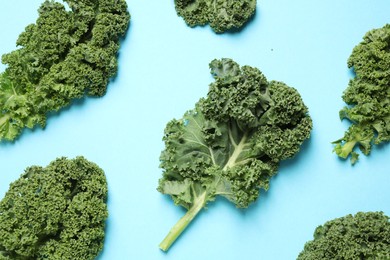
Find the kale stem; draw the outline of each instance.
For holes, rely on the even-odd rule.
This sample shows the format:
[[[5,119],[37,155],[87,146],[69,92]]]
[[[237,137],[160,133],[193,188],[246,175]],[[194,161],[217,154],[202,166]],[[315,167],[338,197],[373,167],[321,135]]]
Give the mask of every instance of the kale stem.
[[[0,127],[6,123],[10,118],[10,115],[8,114],[6,114],[0,117]]]
[[[191,222],[204,206],[206,202],[206,192],[203,192],[200,196],[195,199],[194,203],[190,209],[187,212],[171,229],[168,234],[159,245],[160,249],[164,251],[167,251],[170,247]]]
[[[337,154],[341,157],[345,159],[346,159],[353,150],[353,149],[357,143],[356,139],[351,141],[349,141],[343,144],[339,153]]]
[[[246,144],[247,137],[248,137],[246,133],[245,133],[242,138],[239,144],[238,145],[237,144],[233,153],[230,157],[228,161],[223,168],[223,171],[225,171],[230,168],[232,168],[235,164],[237,159],[241,153],[243,151]]]

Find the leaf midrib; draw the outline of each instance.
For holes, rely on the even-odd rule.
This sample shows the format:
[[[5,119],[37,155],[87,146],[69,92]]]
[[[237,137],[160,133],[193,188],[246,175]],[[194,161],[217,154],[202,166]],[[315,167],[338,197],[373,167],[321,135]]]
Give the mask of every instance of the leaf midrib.
[[[230,155],[228,160],[222,170],[225,171],[230,168],[231,168],[235,165],[238,158],[243,151],[244,151],[247,144],[246,142],[248,137],[247,133],[244,133],[239,143],[235,145],[233,143],[234,148],[234,152]]]

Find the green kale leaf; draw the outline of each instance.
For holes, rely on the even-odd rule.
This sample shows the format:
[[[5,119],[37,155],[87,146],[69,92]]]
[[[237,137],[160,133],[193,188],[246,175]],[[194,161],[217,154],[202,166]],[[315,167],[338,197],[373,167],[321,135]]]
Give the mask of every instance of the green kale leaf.
[[[117,56],[120,38],[126,33],[130,18],[125,0],[65,0],[71,10],[66,10],[63,4],[50,0],[46,0],[38,10],[39,16],[35,24],[28,25],[20,35],[16,43],[20,48],[2,56],[2,62],[7,65],[5,71],[0,74],[0,140],[15,140],[24,128],[32,128],[37,125],[44,127],[46,123],[47,114],[70,105],[73,100],[82,98],[87,95],[99,97],[104,95],[110,78],[116,74],[117,68]]]
[[[354,215],[349,215],[328,221],[324,225],[317,227],[314,233],[314,239],[305,244],[304,248],[297,258],[299,260],[327,260],[333,259],[354,260],[358,259],[375,260],[385,260],[390,259],[390,218],[381,212],[359,212]]]
[[[95,259],[103,247],[105,232],[105,221],[108,215],[107,204],[107,184],[104,172],[95,164],[82,157],[78,157],[74,159],[59,158],[50,163],[47,167],[33,166],[26,169],[19,179],[12,183],[4,198],[0,202],[0,260],[50,259],[54,260]]]
[[[171,196],[175,204],[185,207],[188,211],[184,217],[175,225],[160,245],[161,250],[167,250],[175,240],[197,214],[209,201],[213,201],[218,196],[224,197],[240,208],[246,208],[258,198],[260,189],[268,190],[271,177],[277,173],[279,162],[292,157],[299,151],[301,145],[310,135],[312,127],[312,121],[298,91],[281,82],[273,81],[268,81],[258,69],[247,66],[241,67],[231,59],[212,60],[210,67],[216,82],[211,83],[207,97],[201,99],[195,104],[195,108],[186,112],[181,120],[173,119],[166,125],[164,138],[165,146],[160,158],[163,175],[159,182],[158,191]]]
[[[358,153],[354,151],[358,146],[364,155],[369,155],[373,144],[378,145],[390,141],[390,36],[390,23],[382,28],[371,30],[364,37],[362,42],[354,48],[352,53],[348,61],[348,66],[353,68],[356,75],[349,83],[348,88],[344,91],[342,99],[349,105],[345,107],[340,111],[340,118],[349,120],[352,124],[343,137],[332,143],[336,144],[334,150],[338,156],[345,159],[350,156],[352,165],[358,161]]]
[[[217,33],[222,33],[234,29],[240,29],[254,15],[256,8],[256,0],[175,0],[175,6],[177,14],[183,18],[189,27],[202,26],[208,24]]]

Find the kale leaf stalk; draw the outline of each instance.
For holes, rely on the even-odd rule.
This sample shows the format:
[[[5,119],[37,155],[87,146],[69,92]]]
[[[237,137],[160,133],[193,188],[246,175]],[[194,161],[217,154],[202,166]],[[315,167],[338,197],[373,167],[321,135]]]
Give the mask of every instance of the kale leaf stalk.
[[[168,234],[160,244],[159,246],[163,251],[167,251],[170,247],[187,227],[197,215],[201,210],[201,209],[205,207],[207,201],[206,200],[207,196],[206,195],[206,191],[198,195],[193,188],[192,190],[194,198],[194,202],[192,206],[186,213],[171,229]]]
[[[7,113],[5,114],[1,117],[0,118],[0,128],[3,128],[7,121],[8,122],[10,119],[10,115]]]
[[[260,189],[268,190],[270,178],[277,173],[279,161],[292,157],[298,152],[303,141],[309,138],[312,126],[312,122],[307,109],[297,91],[283,83],[274,81],[268,82],[265,77],[258,69],[247,66],[241,67],[230,59],[213,60],[210,64],[211,72],[215,79],[210,88],[206,98],[202,98],[195,104],[195,108],[186,112],[181,120],[172,119],[166,126],[163,139],[165,143],[165,147],[160,156],[160,167],[164,170],[163,175],[159,182],[158,191],[171,196],[175,204],[182,206],[189,211],[178,221],[160,244],[160,248],[166,251],[186,228],[200,211],[209,201],[214,201],[217,196],[225,197],[239,208],[246,208],[258,198]]]
[[[233,154],[229,157],[229,159],[225,165],[222,170],[225,171],[226,171],[230,168],[232,168],[237,164],[237,160],[240,155],[248,145],[248,143],[246,143],[247,138],[247,134],[244,134],[239,144],[238,145],[234,143],[234,139],[231,138],[233,146],[234,146],[234,150]]]

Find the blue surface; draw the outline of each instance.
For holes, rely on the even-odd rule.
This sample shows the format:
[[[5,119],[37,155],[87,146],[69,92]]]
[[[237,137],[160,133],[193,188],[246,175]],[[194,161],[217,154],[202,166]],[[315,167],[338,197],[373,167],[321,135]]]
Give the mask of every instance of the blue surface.
[[[0,198],[6,192],[9,183],[18,178],[26,167],[32,165],[46,165],[56,157],[84,155],[88,159],[95,162],[105,170],[109,185],[109,215],[105,248],[98,260],[156,259],[185,260],[197,259],[210,260],[262,259],[273,260],[295,259],[306,241],[311,239],[315,227],[330,219],[359,211],[383,211],[390,216],[390,176],[389,167],[390,145],[374,148],[370,157],[362,157],[355,167],[337,158],[330,142],[341,137],[349,124],[339,121],[338,112],[344,105],[341,95],[352,75],[346,64],[352,49],[369,29],[381,27],[389,21],[390,4],[388,0],[369,1],[365,0],[291,1],[284,0],[258,1],[256,16],[240,33],[217,35],[208,27],[190,29],[175,13],[173,0],[162,1],[128,0],[132,20],[130,28],[120,51],[118,76],[110,83],[107,95],[99,99],[89,98],[51,117],[46,128],[25,131],[16,143],[0,143]],[[298,157],[282,164],[279,175],[272,179],[270,190],[246,210],[239,210],[223,199],[219,199],[199,215],[168,253],[161,252],[157,246],[171,227],[185,212],[172,204],[170,199],[157,192],[156,187],[162,170],[158,169],[160,152],[163,148],[162,138],[164,126],[171,118],[178,118],[206,93],[212,78],[209,73],[208,64],[213,58],[231,57],[240,64],[258,67],[269,80],[280,80],[298,89],[309,108],[314,122],[312,137],[304,146]],[[37,0],[0,1],[0,54],[15,49],[15,41],[26,25],[35,21],[41,1]]]

